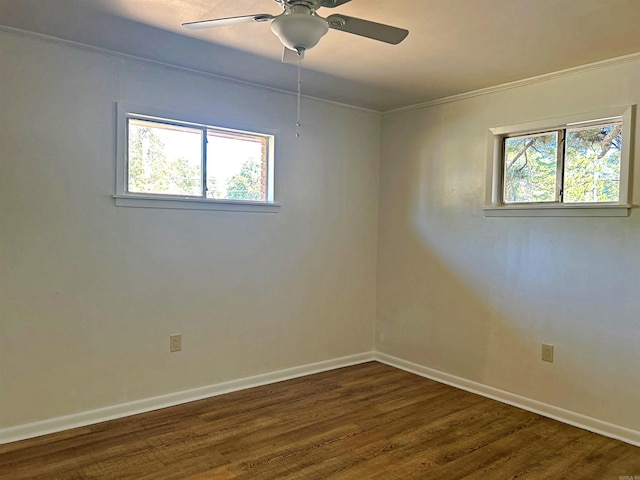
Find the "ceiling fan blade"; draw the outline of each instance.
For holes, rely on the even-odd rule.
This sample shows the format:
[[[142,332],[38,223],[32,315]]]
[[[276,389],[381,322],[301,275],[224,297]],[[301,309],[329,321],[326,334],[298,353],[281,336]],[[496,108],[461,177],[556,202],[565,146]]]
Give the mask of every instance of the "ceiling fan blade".
[[[197,30],[218,27],[228,26],[245,23],[260,22],[264,22],[273,19],[275,16],[268,14],[257,14],[251,15],[208,20],[183,23],[182,26],[187,29],[192,30]]]
[[[304,59],[305,50],[303,50],[299,53],[284,46],[284,48],[282,59],[282,63],[291,63],[295,64]]]
[[[334,8],[349,2],[352,0],[322,0],[321,5],[323,7],[330,8]]]
[[[337,14],[326,17],[330,28],[365,37],[391,44],[398,44],[404,40],[409,33],[408,30],[361,19]]]

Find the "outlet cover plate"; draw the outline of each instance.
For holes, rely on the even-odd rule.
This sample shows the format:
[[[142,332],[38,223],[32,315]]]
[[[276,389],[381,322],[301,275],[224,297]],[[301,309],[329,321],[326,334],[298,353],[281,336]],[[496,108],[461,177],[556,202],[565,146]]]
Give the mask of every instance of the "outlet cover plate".
[[[181,334],[170,335],[170,352],[176,352],[181,351]]]

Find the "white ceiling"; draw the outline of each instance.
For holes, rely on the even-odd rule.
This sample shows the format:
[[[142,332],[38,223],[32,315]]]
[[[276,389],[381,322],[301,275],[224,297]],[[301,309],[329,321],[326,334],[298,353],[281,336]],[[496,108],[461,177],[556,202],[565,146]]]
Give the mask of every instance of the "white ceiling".
[[[330,31],[317,46],[308,52],[304,61],[304,90],[309,95],[382,111],[388,110],[629,54],[640,52],[640,0],[354,0],[336,9],[320,9],[321,16],[339,13],[406,28],[411,32],[401,45],[393,46],[337,31]],[[282,46],[266,24],[247,24],[190,33],[180,27],[182,22],[258,13],[280,14],[280,7],[271,0],[0,0],[0,24],[36,32],[293,91],[297,79],[294,66],[281,64]]]

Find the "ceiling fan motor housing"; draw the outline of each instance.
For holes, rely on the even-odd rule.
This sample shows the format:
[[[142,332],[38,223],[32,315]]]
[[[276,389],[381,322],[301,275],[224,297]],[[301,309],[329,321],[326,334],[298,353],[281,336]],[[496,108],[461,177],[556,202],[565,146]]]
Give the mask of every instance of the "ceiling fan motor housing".
[[[286,48],[297,51],[307,50],[315,46],[319,41],[328,31],[329,27],[327,22],[324,18],[308,13],[294,13],[282,15],[274,18],[271,24],[272,31],[277,35]]]

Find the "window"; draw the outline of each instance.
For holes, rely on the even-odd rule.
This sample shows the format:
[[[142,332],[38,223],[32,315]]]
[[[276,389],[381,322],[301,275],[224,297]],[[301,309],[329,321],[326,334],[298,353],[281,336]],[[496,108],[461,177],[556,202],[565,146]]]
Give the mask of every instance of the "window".
[[[619,202],[620,169],[622,142],[622,119],[614,119],[603,123],[531,134],[505,137],[503,145],[503,200],[504,204],[540,202],[575,203]]]
[[[119,104],[119,130],[116,205],[161,208],[214,209],[231,210],[268,211],[275,207],[273,187],[273,152],[274,134],[256,133],[177,120],[145,113],[132,113]]]
[[[550,215],[628,215],[628,193],[631,122],[633,107],[602,112],[573,116],[552,120],[491,129],[490,180],[485,211],[487,216]]]

